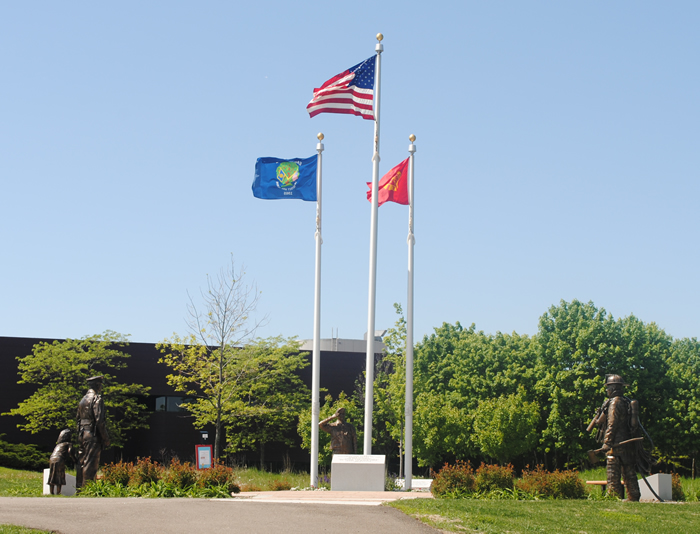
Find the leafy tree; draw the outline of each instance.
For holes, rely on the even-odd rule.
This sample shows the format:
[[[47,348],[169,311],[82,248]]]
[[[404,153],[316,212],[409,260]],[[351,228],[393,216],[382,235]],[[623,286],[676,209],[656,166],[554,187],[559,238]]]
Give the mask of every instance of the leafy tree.
[[[674,438],[669,445],[674,455],[678,457],[688,456],[692,458],[692,474],[695,475],[695,466],[700,444],[700,379],[700,344],[696,338],[684,338],[673,342],[670,355],[667,361],[669,368],[669,375],[674,385],[674,392],[668,400],[672,406],[666,421],[666,431]]]
[[[538,438],[537,426],[540,417],[537,402],[527,402],[525,392],[522,387],[517,393],[492,399],[481,400],[473,414],[474,419],[472,440],[486,457],[494,458],[503,464],[532,449],[536,443]]]
[[[125,368],[129,354],[123,351],[128,345],[126,336],[110,331],[76,340],[68,339],[64,341],[42,342],[34,346],[32,354],[18,358],[19,383],[36,384],[38,390],[5,415],[18,415],[24,417],[25,423],[18,425],[20,429],[33,433],[54,429],[75,428],[77,404],[87,390],[86,379],[95,375],[105,375],[103,397],[107,412],[107,425],[112,445],[119,448],[123,445],[126,431],[146,427],[146,407],[138,402],[137,396],[145,396],[151,388],[136,384],[120,383],[113,373]]]
[[[585,456],[584,451],[594,446],[593,436],[585,432],[586,426],[604,399],[604,380],[606,374],[621,374],[629,385],[625,394],[640,401],[641,417],[651,434],[659,438],[658,445],[665,446],[661,424],[668,409],[663,400],[669,396],[671,385],[665,361],[671,347],[671,338],[653,323],[646,325],[633,315],[617,321],[603,309],[597,309],[592,302],[585,304],[575,300],[570,303],[561,300],[560,306],[553,306],[540,319],[536,343],[538,380],[536,386],[538,401],[544,412],[545,422],[540,445],[543,452],[567,463],[580,463]]]
[[[223,350],[213,350],[197,342],[193,335],[183,341],[176,336],[168,342],[157,345],[163,356],[160,361],[173,369],[174,373],[167,375],[168,384],[193,399],[182,406],[195,417],[195,426],[199,428],[212,424],[219,425],[217,444],[223,449],[226,445],[222,437],[222,429],[230,429],[231,438],[226,450],[232,452],[261,445],[269,441],[286,441],[285,432],[291,428],[300,410],[310,398],[310,393],[294,371],[309,365],[303,353],[299,353],[299,344],[296,340],[277,337],[259,340],[242,347],[229,346]]]
[[[260,463],[264,465],[265,443],[280,442],[292,447],[295,441],[289,433],[294,430],[300,413],[310,405],[311,393],[296,372],[308,366],[307,353],[299,353],[299,343],[294,339],[275,338],[263,339],[239,349],[239,362],[247,362],[247,367],[251,372],[248,382],[240,382],[243,387],[231,402],[227,403],[223,418],[228,438],[227,452],[256,449],[260,450]]]
[[[214,457],[219,458],[222,451],[225,407],[236,400],[241,388],[250,382],[255,372],[247,366],[254,364],[254,360],[241,359],[243,355],[233,349],[239,347],[252,338],[262,321],[251,321],[250,317],[257,306],[259,295],[257,288],[246,283],[244,268],[237,270],[232,257],[230,267],[221,270],[216,278],[207,277],[207,289],[201,292],[203,310],[198,309],[191,295],[188,307],[188,319],[189,335],[184,337],[174,334],[172,338],[156,345],[164,355],[159,361],[169,366],[176,373],[167,376],[169,384],[178,390],[197,397],[197,401],[185,406],[194,415],[197,425],[213,424],[215,428]]]
[[[394,307],[399,317],[394,326],[388,330],[383,339],[385,344],[385,354],[378,364],[375,373],[373,423],[374,435],[373,440],[373,450],[377,449],[388,455],[396,452],[398,447],[399,469],[399,476],[403,477],[403,455],[405,424],[406,332],[406,324],[400,304],[395,303]]]
[[[474,433],[472,415],[480,401],[516,393],[519,387],[523,387],[530,397],[535,382],[533,341],[527,336],[500,333],[489,335],[477,331],[474,325],[465,330],[459,322],[454,325],[445,323],[430,336],[426,336],[416,348],[415,369],[415,386],[416,396],[414,448],[420,465],[436,465],[442,462],[469,458],[480,453],[470,436]]]
[[[320,421],[332,415],[340,408],[345,408],[346,414],[346,422],[354,424],[357,435],[357,439],[358,449],[362,446],[363,435],[361,431],[361,427],[363,412],[357,405],[352,398],[346,397],[348,396],[342,391],[334,402],[330,394],[325,397],[325,401],[323,405],[320,409]],[[305,412],[301,413],[298,418],[297,431],[302,440],[301,447],[306,450],[311,451],[311,410],[309,407]],[[326,466],[330,465],[332,457],[332,452],[330,447],[331,437],[325,432],[319,431],[319,465]]]

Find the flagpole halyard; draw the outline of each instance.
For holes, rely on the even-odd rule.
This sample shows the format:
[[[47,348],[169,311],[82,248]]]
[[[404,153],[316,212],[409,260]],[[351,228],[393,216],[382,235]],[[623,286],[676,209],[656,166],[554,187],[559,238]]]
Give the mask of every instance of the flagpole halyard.
[[[364,436],[363,454],[367,455],[371,454],[372,448],[373,383],[374,377],[374,353],[376,290],[377,238],[378,214],[378,179],[379,171],[380,107],[381,59],[383,34],[379,33],[376,38],[378,42],[375,46],[376,55],[374,95],[374,117],[375,121],[374,134],[374,150],[372,159],[373,163],[371,217],[369,275],[369,291],[366,363]]]
[[[310,487],[318,488],[319,427],[320,403],[320,308],[321,282],[321,254],[322,236],[321,232],[322,222],[322,153],[325,145],[321,142],[324,138],[323,133],[319,133],[317,137],[319,141],[316,148],[318,153],[317,168],[317,203],[315,239],[316,243],[315,252],[315,287],[313,341],[312,362],[312,394],[311,437],[311,452]]]
[[[405,396],[405,423],[404,428],[405,434],[404,441],[405,465],[404,472],[405,476],[404,487],[405,492],[412,489],[412,474],[413,400],[413,335],[414,325],[413,321],[414,303],[414,246],[415,242],[414,231],[414,156],[416,149],[414,142],[417,137],[412,134],[408,137],[411,142],[408,150],[410,154],[408,185],[409,202],[408,255],[408,277],[406,335],[406,373]]]

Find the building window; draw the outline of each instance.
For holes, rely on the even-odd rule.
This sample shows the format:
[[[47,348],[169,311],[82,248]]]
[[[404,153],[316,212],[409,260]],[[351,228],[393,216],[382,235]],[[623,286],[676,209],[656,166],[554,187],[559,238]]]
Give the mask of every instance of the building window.
[[[185,411],[184,405],[192,399],[186,397],[176,396],[161,396],[155,398],[155,412],[161,412],[165,411],[170,412],[180,412]]]

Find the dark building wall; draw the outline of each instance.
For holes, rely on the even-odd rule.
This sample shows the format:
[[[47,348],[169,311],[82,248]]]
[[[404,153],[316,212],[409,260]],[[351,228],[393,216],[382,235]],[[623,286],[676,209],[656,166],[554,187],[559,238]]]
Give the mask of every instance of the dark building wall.
[[[150,456],[160,460],[176,455],[184,461],[192,461],[194,457],[194,445],[200,442],[200,431],[193,426],[193,419],[185,412],[155,411],[156,399],[160,397],[175,397],[183,395],[167,384],[166,376],[171,370],[158,362],[160,354],[152,343],[130,343],[125,351],[132,356],[126,360],[127,368],[115,373],[121,382],[138,383],[151,387],[150,396],[145,402],[151,411],[149,418],[149,429],[132,432],[124,449],[120,451],[111,450],[105,451],[104,461]],[[31,354],[34,345],[41,342],[53,342],[53,339],[0,337],[0,413],[6,413],[32,394],[36,386],[18,383],[17,358]],[[320,386],[327,389],[335,400],[342,390],[351,395],[355,388],[355,383],[365,368],[365,353],[320,351]],[[16,425],[23,420],[14,416],[0,416],[0,434],[6,434],[6,440],[15,443],[34,443],[50,451],[55,443],[59,432],[53,430],[36,434],[20,431]],[[298,447],[289,448],[269,443],[265,451],[265,459],[277,466],[281,464],[286,455],[298,467],[309,464],[309,454]],[[241,461],[254,466],[259,460],[258,452],[251,452],[240,455]],[[311,384],[312,369],[310,365],[298,373],[309,389]],[[213,428],[208,428],[210,437],[209,443],[213,442]],[[312,356],[308,353],[309,363]]]

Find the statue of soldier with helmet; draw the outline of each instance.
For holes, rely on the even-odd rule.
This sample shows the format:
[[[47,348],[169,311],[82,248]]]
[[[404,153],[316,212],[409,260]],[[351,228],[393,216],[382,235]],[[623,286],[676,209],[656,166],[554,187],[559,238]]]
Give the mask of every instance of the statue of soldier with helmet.
[[[84,482],[95,479],[99,466],[102,449],[110,445],[110,441],[106,426],[106,412],[102,396],[103,376],[93,376],[87,380],[89,390],[80,401],[77,412],[77,419],[78,437],[80,445],[76,470],[76,488],[81,488]]]
[[[598,426],[596,440],[603,445],[595,451],[589,451],[589,457],[593,462],[597,461],[597,454],[606,454],[607,492],[623,498],[622,478],[628,501],[640,501],[640,492],[637,476],[637,471],[647,475],[654,460],[642,445],[643,437],[639,436],[641,429],[649,438],[639,420],[639,403],[624,396],[623,389],[626,385],[620,375],[608,374],[605,380],[605,387],[608,398],[598,410],[596,415],[588,427],[588,432]]]

